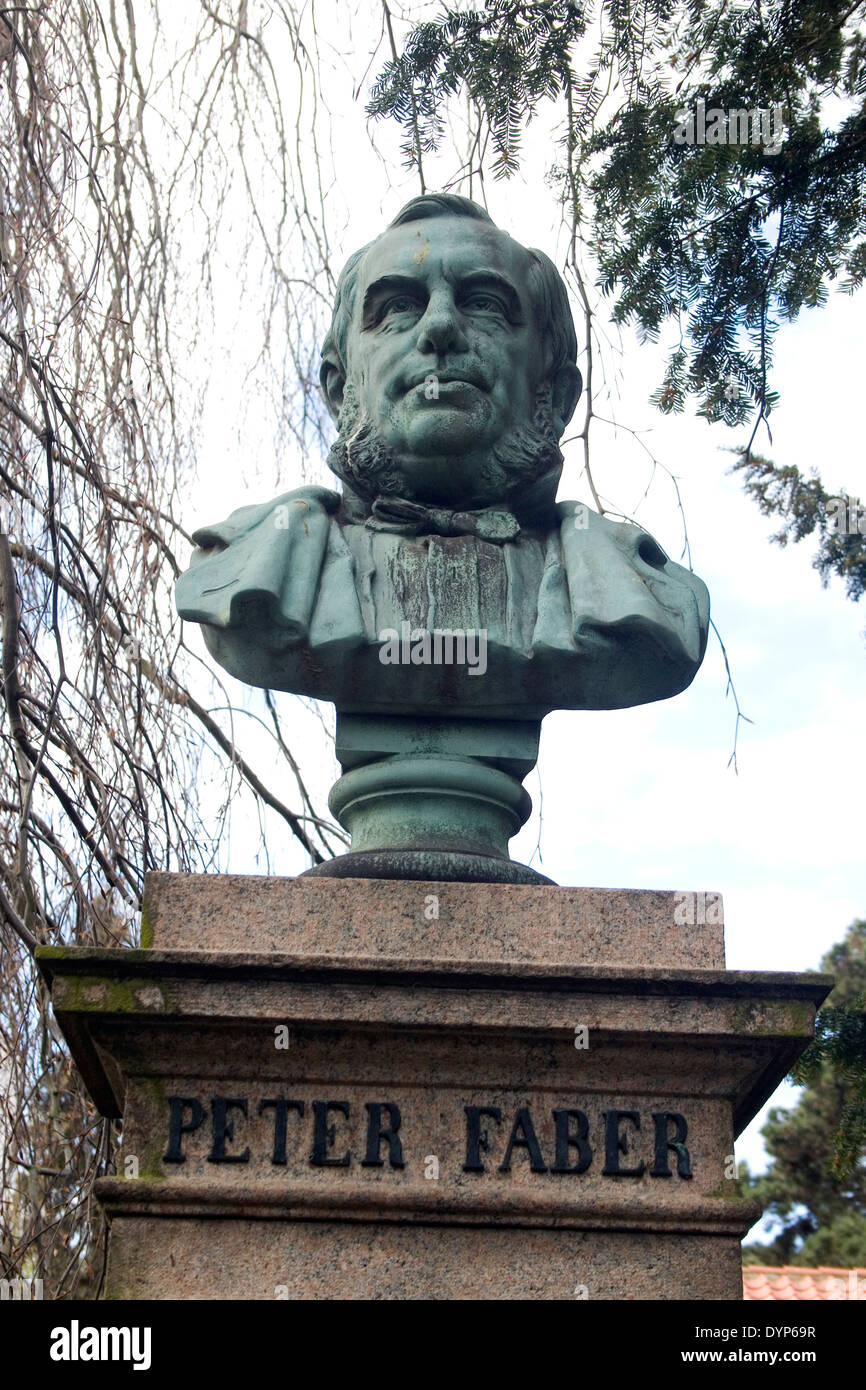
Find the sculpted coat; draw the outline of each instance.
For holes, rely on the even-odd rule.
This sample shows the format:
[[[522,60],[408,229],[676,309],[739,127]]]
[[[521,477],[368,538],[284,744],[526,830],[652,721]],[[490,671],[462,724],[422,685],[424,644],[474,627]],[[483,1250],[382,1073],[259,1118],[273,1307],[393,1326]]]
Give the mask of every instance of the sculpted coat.
[[[580,503],[554,501],[562,465],[559,442],[580,394],[576,337],[563,281],[547,256],[521,246],[493,225],[484,210],[456,195],[427,195],[406,206],[384,234],[350,258],[338,288],[333,323],[323,349],[322,388],[339,432],[328,461],[344,488],[301,487],[196,531],[193,563],[176,585],[180,616],[202,624],[208,649],[227,670],[246,683],[332,700],[342,712],[535,720],[553,708],[618,708],[674,696],[691,682],[705,651],[710,600],[702,580],[669,559],[645,530],[603,517]],[[416,637],[445,630],[484,633],[486,667],[381,659],[389,633]]]
[[[617,708],[673,696],[690,683],[704,653],[708,612],[706,587],[689,571],[669,560],[645,530],[612,522],[576,503],[558,504],[553,527],[498,544],[471,535],[411,537],[340,520],[340,495],[320,487],[292,491],[270,503],[238,510],[224,523],[196,532],[200,555],[178,586],[178,601],[186,618],[203,624],[209,651],[232,674],[249,683],[335,701],[339,708],[466,715],[488,712],[503,718],[539,717],[553,708]],[[486,679],[472,679],[470,671],[449,665],[416,666],[410,684],[404,670],[379,660],[382,633],[399,632],[405,622],[414,634],[445,629],[486,633]]]

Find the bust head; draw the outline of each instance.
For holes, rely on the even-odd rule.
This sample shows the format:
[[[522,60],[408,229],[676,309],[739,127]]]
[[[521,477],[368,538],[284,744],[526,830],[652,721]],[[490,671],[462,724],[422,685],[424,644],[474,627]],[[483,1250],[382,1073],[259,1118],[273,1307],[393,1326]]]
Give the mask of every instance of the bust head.
[[[321,379],[326,402],[340,432],[328,462],[367,509],[381,493],[452,508],[476,508],[504,502],[525,513],[553,501],[562,461],[558,444],[580,395],[581,380],[576,365],[576,338],[564,284],[552,262],[539,251],[528,250],[497,228],[484,210],[461,196],[441,194],[418,197],[405,206],[383,234],[351,257],[339,281],[332,325],[324,345]]]

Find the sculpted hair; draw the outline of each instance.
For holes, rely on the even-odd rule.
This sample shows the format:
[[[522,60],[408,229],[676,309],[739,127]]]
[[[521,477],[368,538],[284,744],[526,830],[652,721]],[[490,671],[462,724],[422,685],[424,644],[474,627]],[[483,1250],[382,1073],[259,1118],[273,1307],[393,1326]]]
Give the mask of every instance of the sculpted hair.
[[[564,281],[552,261],[542,251],[527,248],[530,259],[529,288],[535,316],[544,339],[546,355],[546,375],[549,381],[565,363],[577,364],[577,338]],[[322,347],[321,378],[323,385],[327,376],[335,370],[345,382],[347,375],[347,344],[354,310],[359,264],[374,242],[370,242],[352,255],[347,262],[338,281],[331,325]],[[417,196],[401,209],[386,230],[412,222],[446,216],[463,217],[495,225],[484,208],[461,195],[444,193]]]

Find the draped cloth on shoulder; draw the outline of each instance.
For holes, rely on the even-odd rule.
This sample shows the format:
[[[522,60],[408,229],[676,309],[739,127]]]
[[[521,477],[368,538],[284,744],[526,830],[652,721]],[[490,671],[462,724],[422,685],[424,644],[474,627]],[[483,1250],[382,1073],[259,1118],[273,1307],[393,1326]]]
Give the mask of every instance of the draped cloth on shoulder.
[[[192,537],[197,546],[188,569],[176,583],[176,604],[181,618],[219,629],[258,633],[263,643],[275,649],[301,645],[308,641],[315,611],[318,627],[353,628],[359,641],[363,639],[363,626],[352,582],[351,558],[330,518],[340,506],[340,494],[322,487],[310,486],[291,491],[264,504],[239,508],[223,522],[197,530]],[[337,609],[329,615],[321,610],[327,593],[336,599],[335,586],[343,590]],[[330,571],[343,569],[349,586],[335,585],[333,572],[323,584],[326,555]]]
[[[709,619],[709,594],[705,584],[693,572],[670,560],[649,533],[630,523],[613,522],[580,504],[569,502],[559,504],[561,552],[570,601],[572,637],[577,648],[588,653],[601,641],[607,642],[625,628],[651,639],[670,660],[698,668],[705,652]]]

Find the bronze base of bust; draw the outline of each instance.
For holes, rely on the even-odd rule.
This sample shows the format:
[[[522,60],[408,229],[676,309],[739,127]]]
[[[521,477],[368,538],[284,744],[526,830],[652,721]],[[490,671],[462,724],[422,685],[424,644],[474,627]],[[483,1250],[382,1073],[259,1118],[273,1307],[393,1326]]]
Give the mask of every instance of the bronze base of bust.
[[[391,879],[444,882],[504,883],[526,885],[554,885],[554,881],[528,866],[496,856],[432,850],[380,849],[368,851],[350,852],[308,869],[302,876],[341,878]]]

